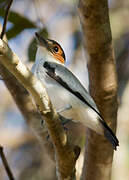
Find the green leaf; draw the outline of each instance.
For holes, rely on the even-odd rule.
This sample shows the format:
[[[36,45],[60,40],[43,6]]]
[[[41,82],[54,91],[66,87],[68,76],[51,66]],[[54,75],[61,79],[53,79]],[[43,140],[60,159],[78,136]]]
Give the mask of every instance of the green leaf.
[[[14,37],[20,33],[25,29],[33,28],[37,28],[36,27],[35,23],[25,17],[24,16],[12,11],[11,10],[9,14],[8,21],[10,21],[14,26],[12,28],[7,31],[7,38],[10,39]],[[2,7],[0,10],[0,16],[4,18],[5,14],[5,11]]]
[[[23,31],[25,29],[21,29],[23,28],[13,26],[13,27],[6,32],[7,39],[9,40],[15,37]]]
[[[22,15],[20,15],[20,14],[16,12],[10,11],[9,15],[8,20],[9,21],[15,25],[16,26],[21,25],[19,26],[24,26],[26,28],[36,28],[36,27],[35,23],[28,19]],[[4,9],[0,9],[0,17],[1,15],[4,19],[5,14],[5,10]]]
[[[35,61],[35,57],[37,49],[37,44],[35,36],[30,43],[29,47],[28,48],[28,57],[29,61]],[[39,34],[45,38],[48,38],[48,32],[46,28],[43,28],[42,30],[38,32]]]

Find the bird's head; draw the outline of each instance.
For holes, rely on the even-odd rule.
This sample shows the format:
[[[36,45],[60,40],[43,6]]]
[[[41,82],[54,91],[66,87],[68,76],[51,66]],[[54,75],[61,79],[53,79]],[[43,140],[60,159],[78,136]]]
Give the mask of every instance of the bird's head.
[[[46,39],[42,37],[37,33],[35,33],[38,44],[38,47],[37,56],[41,56],[39,57],[41,58],[45,57],[47,59],[45,60],[52,61],[53,61],[60,64],[64,64],[65,62],[65,55],[63,50],[61,46],[56,41],[48,39]]]

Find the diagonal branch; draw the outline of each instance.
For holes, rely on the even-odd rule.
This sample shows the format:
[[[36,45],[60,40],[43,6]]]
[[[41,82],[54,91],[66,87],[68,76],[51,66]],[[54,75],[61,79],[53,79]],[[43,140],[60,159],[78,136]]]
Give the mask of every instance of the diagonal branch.
[[[79,154],[79,148],[73,145],[70,145],[67,139],[66,133],[65,133],[63,128],[58,118],[57,114],[53,108],[50,101],[45,89],[41,82],[34,76],[33,75],[29,70],[18,58],[11,50],[4,41],[0,40],[0,60],[3,65],[15,76],[32,95],[37,105],[42,117],[45,121],[55,148],[58,174],[58,179],[62,179],[60,180],[67,179],[72,180],[75,176],[75,164]]]
[[[117,101],[117,84],[116,71],[112,41],[110,25],[109,19],[108,4],[108,0],[98,0],[100,1],[92,0],[80,0],[78,8],[79,8],[80,17],[84,38],[85,51],[87,51],[89,58],[88,65],[90,84],[90,90],[91,94],[95,101],[98,107],[100,112],[110,127],[114,130],[116,129],[117,110],[118,106]],[[111,146],[106,140],[90,130],[88,130],[87,135],[86,147],[85,154],[85,158],[83,170],[83,179],[90,180],[92,179],[97,180],[108,180],[110,179],[112,163],[113,155],[113,151]]]
[[[30,128],[31,126],[31,128],[39,141],[44,147],[51,158],[53,161],[54,159],[54,150],[51,141],[47,141],[46,137],[48,136],[48,132],[42,127],[40,122],[42,121],[41,115],[38,113],[37,109],[32,100],[32,98],[28,92],[19,82],[15,77],[13,74],[11,74],[0,62],[0,74],[7,88],[11,94],[16,104],[27,123]],[[4,39],[6,42],[6,38],[4,35]],[[1,25],[0,28],[1,30]],[[20,93],[20,97],[19,95]]]

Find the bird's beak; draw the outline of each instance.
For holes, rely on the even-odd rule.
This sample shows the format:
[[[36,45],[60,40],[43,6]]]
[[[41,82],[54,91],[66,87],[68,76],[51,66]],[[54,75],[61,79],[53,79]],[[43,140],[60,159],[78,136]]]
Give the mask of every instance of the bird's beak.
[[[35,34],[37,41],[39,45],[47,48],[48,49],[49,49],[49,45],[47,40],[46,39],[42,37],[36,32]]]

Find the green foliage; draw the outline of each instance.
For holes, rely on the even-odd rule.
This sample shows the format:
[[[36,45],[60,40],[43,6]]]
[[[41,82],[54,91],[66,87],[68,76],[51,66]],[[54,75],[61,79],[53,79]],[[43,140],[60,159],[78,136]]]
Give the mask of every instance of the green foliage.
[[[11,10],[9,14],[8,21],[10,21],[13,25],[13,27],[7,31],[6,35],[7,35],[8,40],[15,37],[25,29],[33,28],[37,28],[36,27],[35,23],[23,16],[18,13],[12,11]],[[5,11],[2,7],[0,10],[0,16],[4,18],[5,14]]]
[[[37,52],[37,47],[36,38],[34,37],[30,43],[29,47],[28,48],[28,57],[29,61],[34,61],[35,60],[36,50]],[[48,38],[48,32],[46,28],[43,28],[42,30],[38,32],[39,34],[45,38]]]

